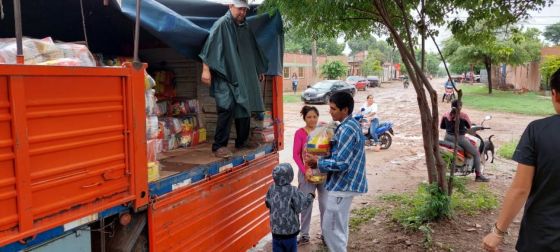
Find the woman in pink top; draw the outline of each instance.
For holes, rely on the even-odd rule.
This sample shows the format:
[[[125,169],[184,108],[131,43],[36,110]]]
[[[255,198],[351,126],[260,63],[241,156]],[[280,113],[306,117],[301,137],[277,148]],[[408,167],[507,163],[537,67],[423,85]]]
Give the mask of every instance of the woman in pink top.
[[[315,184],[309,183],[306,179],[311,173],[310,169],[306,168],[303,161],[303,157],[305,157],[305,149],[308,134],[316,128],[318,121],[319,113],[316,107],[312,106],[304,106],[300,112],[306,124],[306,126],[297,130],[294,137],[293,157],[299,169],[298,176],[298,189],[305,193],[312,193],[318,196],[321,223],[323,218],[323,213],[325,208],[326,198],[325,190],[323,184]],[[300,228],[301,235],[298,241],[298,245],[309,243],[310,239],[309,232],[313,206],[313,203],[301,213],[301,230]]]

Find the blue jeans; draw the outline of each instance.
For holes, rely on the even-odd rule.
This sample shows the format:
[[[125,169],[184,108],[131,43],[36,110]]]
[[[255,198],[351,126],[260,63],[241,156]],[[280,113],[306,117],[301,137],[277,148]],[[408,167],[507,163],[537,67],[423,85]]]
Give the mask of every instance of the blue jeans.
[[[273,239],[273,241],[272,248],[273,252],[297,252],[297,237],[293,237],[293,238],[283,240],[277,239]]]
[[[372,119],[369,130],[371,139],[372,139],[376,142],[380,142],[379,141],[377,134],[375,133],[377,128],[379,125],[379,119],[377,118],[373,118],[375,119]]]

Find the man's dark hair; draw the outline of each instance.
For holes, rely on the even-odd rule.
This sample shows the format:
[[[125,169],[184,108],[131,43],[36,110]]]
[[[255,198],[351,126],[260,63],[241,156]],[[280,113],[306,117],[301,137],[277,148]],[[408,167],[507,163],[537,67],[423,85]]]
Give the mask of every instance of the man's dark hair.
[[[551,89],[557,90],[555,91],[560,94],[560,67],[551,77],[550,81],[550,85]]]
[[[329,102],[333,103],[341,110],[345,108],[348,108],[348,115],[352,114],[354,106],[354,101],[352,95],[349,94],[345,92],[337,92],[330,97]]]
[[[300,113],[302,116],[305,121],[306,114],[307,115],[310,111],[314,111],[317,115],[318,116],[319,116],[319,112],[317,108],[314,106],[309,106],[305,105],[307,106],[303,106],[300,112]]]

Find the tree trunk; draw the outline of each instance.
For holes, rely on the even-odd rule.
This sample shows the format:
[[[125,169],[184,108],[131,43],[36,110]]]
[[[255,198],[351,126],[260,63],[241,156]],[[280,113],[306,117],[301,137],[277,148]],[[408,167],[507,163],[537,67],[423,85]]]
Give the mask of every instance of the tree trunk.
[[[317,76],[318,78],[317,71],[317,39],[314,37],[313,36],[312,43],[312,81],[313,79],[312,83],[318,82],[317,81]]]
[[[404,40],[394,26],[388,13],[385,8],[383,0],[375,0],[374,5],[379,13],[384,25],[388,30],[394,41],[409,72],[409,76],[417,94],[417,99],[421,116],[422,130],[424,147],[426,158],[426,162],[430,183],[434,183],[437,180],[438,185],[442,192],[447,193],[447,182],[445,178],[446,168],[440,155],[438,146],[439,132],[438,126],[439,118],[438,112],[437,93],[432,87],[419,65],[414,56],[414,48],[409,46],[405,45]],[[431,111],[426,94],[428,92],[431,103]],[[409,42],[411,41],[411,35],[406,35]]]
[[[492,94],[492,74],[491,69],[492,63],[490,57],[486,56],[484,61],[485,67],[487,71],[488,79],[488,93],[491,94]]]

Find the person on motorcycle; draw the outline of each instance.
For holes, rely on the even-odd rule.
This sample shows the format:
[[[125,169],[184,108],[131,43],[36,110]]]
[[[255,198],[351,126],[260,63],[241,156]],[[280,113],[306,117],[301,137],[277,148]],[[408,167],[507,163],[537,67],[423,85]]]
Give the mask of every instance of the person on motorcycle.
[[[471,123],[469,117],[466,113],[461,112],[459,116],[456,115],[457,111],[461,108],[462,104],[459,100],[454,100],[451,107],[452,109],[450,112],[446,112],[443,116],[440,126],[440,128],[446,130],[446,134],[444,140],[453,143],[455,142],[455,121],[458,117],[460,121],[459,124],[458,145],[464,149],[468,153],[473,156],[474,161],[473,165],[476,175],[475,182],[487,182],[490,180],[482,175],[480,167],[481,165],[480,159],[480,155],[476,147],[473,146],[465,136],[467,130],[471,127]]]
[[[445,91],[447,91],[449,89],[453,90],[454,88],[454,84],[456,88],[456,82],[455,84],[451,78],[450,78],[444,83]],[[444,92],[442,98],[442,102],[446,101],[445,100],[445,97],[447,92]]]
[[[378,105],[374,102],[374,98],[371,94],[367,96],[367,100],[362,106],[360,110],[360,112],[370,123],[370,129],[369,129],[371,140],[372,140],[377,144],[379,143],[379,139],[376,133],[375,133],[377,128],[379,125],[379,120],[377,115],[378,109]]]

